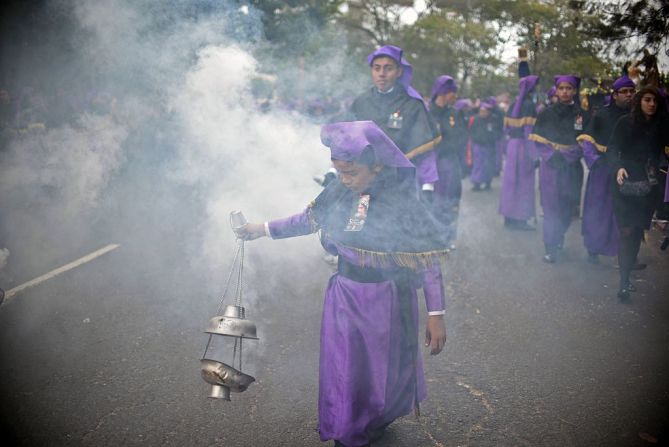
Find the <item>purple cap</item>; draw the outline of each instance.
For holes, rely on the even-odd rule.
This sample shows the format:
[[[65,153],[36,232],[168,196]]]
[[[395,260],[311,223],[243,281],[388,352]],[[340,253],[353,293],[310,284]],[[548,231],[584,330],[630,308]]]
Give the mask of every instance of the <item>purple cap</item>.
[[[612,89],[614,92],[626,87],[630,88],[635,88],[636,86],[634,82],[626,75],[623,75],[623,76],[615,80],[612,86]]]
[[[456,102],[454,108],[457,110],[469,109],[472,107],[472,103],[470,99],[464,98],[456,100]]]
[[[548,99],[553,98],[551,97],[555,96],[557,90],[555,86],[553,86],[547,91],[547,95],[546,93]]]
[[[454,79],[450,76],[446,75],[442,75],[437,78],[434,83],[432,87],[431,94],[431,101],[433,101],[437,96],[453,92],[457,92],[458,88],[456,83]]]
[[[580,78],[576,76],[572,75],[557,75],[555,76],[554,77],[554,84],[556,87],[561,83],[565,82],[571,84],[577,91],[579,90],[580,82]]]
[[[410,96],[423,101],[423,99],[419,92],[414,89],[411,84],[413,73],[412,67],[403,56],[403,50],[399,47],[392,45],[385,45],[376,50],[368,55],[367,60],[368,64],[370,67],[375,59],[383,56],[391,58],[404,69],[400,78],[400,82],[405,88],[407,92]]]
[[[522,107],[523,102],[528,94],[534,90],[539,80],[539,76],[535,75],[529,75],[519,80],[519,93],[513,105],[510,117],[513,118],[520,118],[520,114]]]
[[[355,121],[351,122],[341,122],[325,125],[321,129],[321,140],[324,145],[330,148],[332,160],[357,161],[366,147],[370,146],[374,152],[375,158],[385,166],[403,168],[415,168],[390,138],[372,121]]]
[[[495,105],[491,102],[487,100],[483,100],[485,101],[481,101],[479,108],[485,110],[491,110],[495,108]]]

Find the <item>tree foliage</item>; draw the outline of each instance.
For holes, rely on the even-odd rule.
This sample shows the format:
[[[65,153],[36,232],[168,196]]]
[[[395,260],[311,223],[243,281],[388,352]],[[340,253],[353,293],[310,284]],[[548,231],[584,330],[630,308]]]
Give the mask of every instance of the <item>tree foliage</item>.
[[[663,49],[669,56],[669,0],[633,0],[601,1],[590,0],[586,1],[573,1],[576,7],[590,14],[597,15],[602,18],[601,22],[589,30],[591,35],[611,43],[617,55],[628,55],[641,52],[645,48],[655,53]]]

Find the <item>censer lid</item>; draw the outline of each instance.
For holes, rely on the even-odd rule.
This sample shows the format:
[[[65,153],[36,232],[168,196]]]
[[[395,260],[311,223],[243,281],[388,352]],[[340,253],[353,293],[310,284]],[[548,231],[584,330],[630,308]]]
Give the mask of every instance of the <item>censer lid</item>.
[[[250,320],[245,319],[245,309],[240,306],[227,305],[223,316],[217,316],[212,318],[209,323],[205,332],[212,334],[237,337],[253,339],[258,339],[255,323]]]

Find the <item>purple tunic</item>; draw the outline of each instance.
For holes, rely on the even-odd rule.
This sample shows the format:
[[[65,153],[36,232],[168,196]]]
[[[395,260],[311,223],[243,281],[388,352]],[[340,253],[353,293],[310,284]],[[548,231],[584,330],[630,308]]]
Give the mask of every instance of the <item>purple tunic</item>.
[[[612,187],[614,180],[614,175],[603,156],[591,141],[581,141],[585,163],[590,170],[587,181],[583,207],[582,234],[584,238],[584,244],[589,253],[610,256],[616,256],[618,249],[619,231],[613,209]]]
[[[325,292],[320,341],[319,410],[319,429],[321,440],[336,439],[349,446],[361,446],[369,443],[368,430],[380,427],[412,411],[417,403],[427,397],[420,352],[417,346],[407,349],[407,339],[417,336],[418,314],[416,291],[411,287],[409,304],[399,292],[398,286],[392,280],[370,283],[361,283],[336,273],[330,278]],[[303,213],[268,223],[272,238],[277,239],[310,234],[316,230],[309,217],[309,213],[306,209]],[[421,272],[422,283],[428,311],[443,310],[446,305],[440,266],[434,266]],[[325,248],[351,263],[357,263],[359,254],[326,238],[324,242]],[[412,321],[415,334],[403,334],[403,318]]]
[[[487,184],[491,182],[495,173],[496,161],[495,148],[472,143],[472,170],[470,176],[471,182],[475,184]]]
[[[580,146],[575,144],[558,150],[549,144],[535,142],[535,146],[540,156],[540,201],[544,212],[543,233],[543,238],[545,245],[555,247],[563,246],[564,238],[572,219],[575,202],[569,191],[574,179],[568,178],[568,173],[575,164],[580,162],[582,152]],[[558,152],[563,156],[568,166],[567,170],[553,167],[549,162],[553,156],[557,156]]]
[[[535,170],[533,156],[535,151],[534,142],[521,138],[511,138],[507,146],[506,159],[502,176],[500,198],[499,213],[508,218],[520,220],[527,220],[535,215]],[[529,128],[526,133],[529,134]]]

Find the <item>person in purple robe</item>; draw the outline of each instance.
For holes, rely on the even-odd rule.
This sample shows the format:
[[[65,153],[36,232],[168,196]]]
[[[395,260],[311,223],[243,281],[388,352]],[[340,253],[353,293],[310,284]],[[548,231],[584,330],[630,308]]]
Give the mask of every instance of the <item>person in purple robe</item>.
[[[370,67],[373,86],[355,100],[350,110],[354,120],[370,120],[375,122],[393,141],[416,167],[418,185],[422,195],[427,202],[431,201],[434,185],[438,181],[437,158],[434,148],[440,139],[421,95],[411,85],[413,74],[413,68],[406,59],[401,48],[391,45],[385,45],[368,55],[367,62]]]
[[[473,186],[472,191],[490,190],[496,167],[496,143],[502,131],[502,127],[499,121],[493,114],[494,104],[489,101],[482,101],[480,106],[478,115],[474,117],[469,130],[472,152],[472,166],[470,177]]]
[[[536,105],[533,99],[533,94],[539,80],[537,75],[529,75],[522,78],[519,82],[519,93],[515,101],[508,110],[504,122],[506,131],[509,137],[506,152],[506,159],[502,177],[500,197],[499,213],[504,217],[505,228],[516,230],[535,230],[533,226],[529,224],[528,220],[535,217],[535,159],[536,153],[533,142],[528,139],[536,120]]]
[[[599,255],[612,256],[617,255],[618,247],[619,232],[613,210],[612,184],[614,176],[606,159],[608,143],[615,124],[622,115],[629,113],[636,87],[633,81],[627,76],[623,76],[612,83],[612,100],[608,105],[598,109],[592,118],[585,132],[577,138],[583,150],[583,158],[589,170],[583,206],[582,225],[581,231],[588,254],[588,261],[592,263],[599,263]]]
[[[304,211],[290,217],[257,224],[249,223],[236,234],[247,241],[264,236],[279,239],[310,234],[319,231],[323,248],[338,256],[337,272],[330,278],[325,293],[320,340],[319,429],[321,441],[334,440],[337,446],[363,446],[375,441],[392,421],[415,410],[427,395],[418,341],[418,310],[416,288],[422,286],[428,312],[425,341],[434,356],[442,350],[446,337],[444,321],[445,295],[441,267],[448,252],[441,225],[415,195],[415,168],[386,134],[372,121],[335,123],[323,126],[321,133],[322,143],[331,149],[331,159],[339,174]]]
[[[540,201],[544,212],[543,235],[545,249],[544,262],[556,263],[558,251],[563,247],[565,235],[573,217],[575,208],[580,202],[582,178],[582,166],[580,162],[582,151],[576,140],[587,124],[588,115],[580,106],[579,101],[575,100],[581,79],[572,75],[558,75],[554,78],[558,101],[540,112],[532,132],[528,138],[535,142],[535,147],[540,158],[539,176],[540,180]]]
[[[431,90],[430,111],[442,139],[436,147],[439,180],[435,185],[433,208],[436,217],[441,220],[447,227],[447,239],[451,250],[455,249],[455,243],[457,235],[457,223],[462,192],[462,163],[461,158],[467,137],[467,130],[463,113],[455,108],[458,87],[454,79],[447,75],[441,75],[435,81]]]
[[[620,282],[618,297],[622,300],[629,300],[629,293],[635,291],[635,287],[630,281],[630,275],[635,265],[644,231],[650,228],[651,221],[655,207],[655,198],[661,188],[657,179],[660,160],[665,144],[666,110],[658,90],[652,86],[647,86],[640,89],[634,98],[631,113],[624,115],[616,122],[609,141],[610,156],[608,160],[615,174],[613,198],[614,211],[620,234],[618,255]]]

